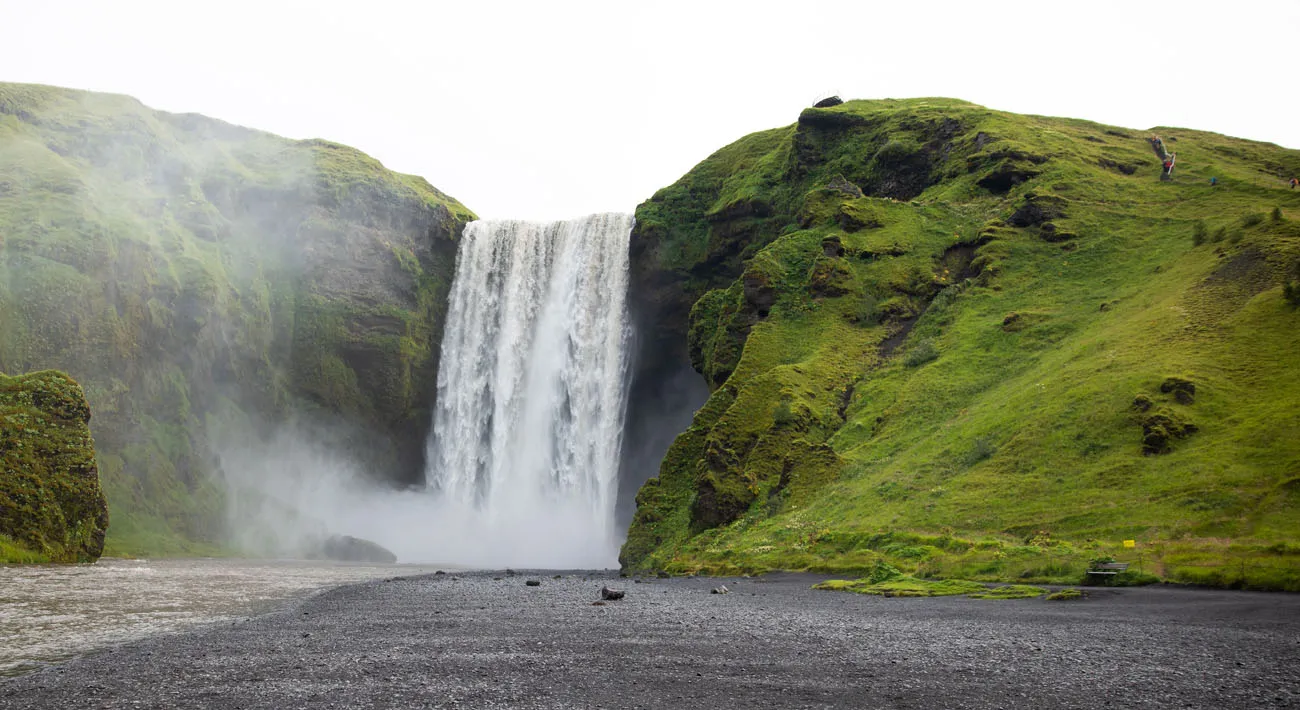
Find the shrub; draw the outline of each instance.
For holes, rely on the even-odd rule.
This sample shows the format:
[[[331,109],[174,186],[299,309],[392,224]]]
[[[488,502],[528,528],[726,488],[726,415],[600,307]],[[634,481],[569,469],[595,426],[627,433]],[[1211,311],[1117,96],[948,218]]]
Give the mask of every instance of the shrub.
[[[962,291],[964,282],[963,283],[950,285],[939,292],[932,301],[929,309],[934,312],[941,312],[947,309]]]
[[[1226,226],[1220,226],[1213,234],[1211,241],[1217,243],[1222,241],[1225,237],[1227,233],[1227,229]]]
[[[964,457],[964,461],[967,466],[972,466],[990,457],[996,452],[996,448],[989,436],[975,438],[971,448]]]
[[[1300,283],[1289,281],[1284,283],[1283,294],[1286,301],[1294,307],[1300,306]]]
[[[797,419],[792,407],[792,401],[790,395],[783,395],[781,399],[775,408],[773,415],[774,423],[778,425],[789,424]]]
[[[927,338],[920,341],[912,347],[904,358],[904,365],[908,367],[916,367],[937,359],[939,356],[939,350],[932,339]]]
[[[855,307],[853,315],[853,321],[862,325],[874,325],[878,323],[882,315],[878,307],[878,300],[874,295],[868,294],[864,294]]]
[[[1244,236],[1244,233],[1240,230],[1234,230],[1230,236],[1228,240],[1230,244],[1236,244],[1240,242]]]
[[[1196,247],[1202,245],[1206,240],[1208,236],[1208,229],[1204,220],[1198,220],[1193,224],[1192,237],[1193,243]]]
[[[1281,222],[1283,219],[1283,215],[1280,206],[1275,206],[1271,213],[1271,218],[1273,222]]]
[[[1241,220],[1241,225],[1244,227],[1252,227],[1258,225],[1264,221],[1264,215],[1259,213],[1253,213],[1244,216]]]

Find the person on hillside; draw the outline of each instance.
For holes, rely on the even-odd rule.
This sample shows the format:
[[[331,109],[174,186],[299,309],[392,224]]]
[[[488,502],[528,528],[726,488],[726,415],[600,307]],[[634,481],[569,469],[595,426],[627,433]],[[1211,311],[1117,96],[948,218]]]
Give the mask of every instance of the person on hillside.
[[[1300,182],[1300,179],[1293,177],[1290,181],[1290,185],[1291,189],[1295,189]]]
[[[1171,175],[1176,159],[1176,154],[1170,153],[1164,162],[1164,173],[1167,175]]]
[[[1217,185],[1217,177],[1213,176],[1210,179],[1210,185],[1213,186]]]

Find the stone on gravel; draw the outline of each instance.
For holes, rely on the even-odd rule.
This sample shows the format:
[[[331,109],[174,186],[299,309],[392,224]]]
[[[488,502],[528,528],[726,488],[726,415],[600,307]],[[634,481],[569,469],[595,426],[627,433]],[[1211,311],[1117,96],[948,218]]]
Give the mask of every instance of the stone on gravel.
[[[724,585],[711,589],[711,594],[727,594],[731,591]]]
[[[616,600],[623,599],[625,595],[625,590],[614,589],[606,586],[601,589],[602,600]]]
[[[525,582],[526,586],[533,587],[537,587],[541,585],[541,581],[534,579],[530,579]]]

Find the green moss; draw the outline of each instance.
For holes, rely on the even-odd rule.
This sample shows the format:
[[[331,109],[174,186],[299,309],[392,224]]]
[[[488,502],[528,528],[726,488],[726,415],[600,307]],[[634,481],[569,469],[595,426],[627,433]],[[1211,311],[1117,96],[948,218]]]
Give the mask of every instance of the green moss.
[[[867,580],[846,581],[842,580],[833,580],[815,585],[813,589],[824,589],[890,597],[930,597],[968,595],[975,596],[986,588],[981,584],[963,580],[921,580],[906,576],[901,576],[886,581],[874,582]]]
[[[1047,589],[1026,585],[1005,585],[991,588],[985,591],[969,594],[968,597],[979,599],[1017,599],[1036,598],[1047,594]]]
[[[0,374],[0,510],[1,553],[5,562],[28,562],[38,560],[65,562],[93,562],[102,552],[108,517],[95,462],[95,452],[88,425],[90,412],[80,385],[62,373],[46,371],[11,378]]]
[[[1179,139],[1180,175],[1166,183],[1142,135],[1082,121],[1008,114],[945,99],[855,102],[804,112],[796,125],[748,137],[715,154],[639,208],[633,270],[676,288],[657,297],[701,300],[691,324],[694,362],[716,389],[645,489],[621,559],[630,569],[863,571],[883,552],[867,543],[880,534],[990,542],[911,558],[885,554],[904,573],[955,579],[1075,584],[1097,551],[1122,553],[1121,540],[1139,538],[1148,571],[1227,586],[1286,589],[1297,583],[1264,549],[1300,536],[1293,495],[1281,484],[1300,457],[1300,383],[1287,368],[1300,344],[1287,289],[1299,279],[1300,227],[1285,215],[1296,197],[1274,174],[1300,171],[1300,152],[1203,132],[1157,129]],[[798,442],[827,453],[802,482],[782,475],[788,450]],[[737,316],[747,305],[745,275],[772,303],[740,339]],[[1211,234],[1230,225],[1240,239],[1195,248],[1187,234]],[[907,364],[928,343],[942,357]],[[1190,384],[1159,390],[1171,373]],[[1283,219],[1256,219],[1279,203]],[[1174,563],[1194,551],[1197,564]]]
[[[1078,600],[1086,597],[1087,595],[1079,589],[1067,588],[1047,595],[1045,599],[1049,601],[1067,601]]]

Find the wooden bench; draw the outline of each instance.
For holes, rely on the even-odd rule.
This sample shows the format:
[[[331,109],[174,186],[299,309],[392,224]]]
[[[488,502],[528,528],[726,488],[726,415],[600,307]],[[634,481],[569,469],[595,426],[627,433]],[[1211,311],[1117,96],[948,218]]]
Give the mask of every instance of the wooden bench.
[[[1087,575],[1115,575],[1128,569],[1129,563],[1117,563],[1105,563],[1093,564],[1086,572]]]

